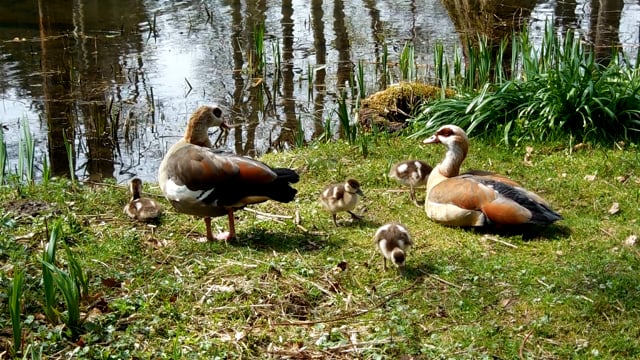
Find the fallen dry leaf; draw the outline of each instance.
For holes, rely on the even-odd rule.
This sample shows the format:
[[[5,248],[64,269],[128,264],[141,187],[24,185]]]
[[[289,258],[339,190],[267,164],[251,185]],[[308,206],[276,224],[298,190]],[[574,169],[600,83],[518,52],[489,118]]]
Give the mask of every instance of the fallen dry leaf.
[[[527,166],[533,166],[531,159],[534,148],[530,146],[527,146],[526,148],[526,152],[524,158],[524,164]]]
[[[589,146],[589,145],[584,143],[580,143],[573,146],[573,151],[578,151],[584,148],[588,148]]]
[[[596,179],[596,175],[587,175],[583,178],[587,181],[590,181],[591,182],[595,180]]]
[[[614,202],[608,211],[608,213],[612,215],[617,214],[620,210],[619,204],[618,202]]]
[[[623,242],[623,244],[626,246],[635,246],[637,242],[637,236],[635,235],[629,235]]]
[[[616,180],[621,183],[622,183],[626,182],[629,178],[629,175],[623,175],[625,176],[620,176],[616,177]]]

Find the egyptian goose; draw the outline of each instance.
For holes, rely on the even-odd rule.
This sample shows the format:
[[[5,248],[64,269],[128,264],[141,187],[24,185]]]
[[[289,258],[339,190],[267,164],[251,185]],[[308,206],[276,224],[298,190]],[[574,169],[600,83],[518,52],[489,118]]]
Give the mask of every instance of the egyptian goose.
[[[426,185],[429,175],[432,170],[431,166],[424,162],[419,160],[408,160],[394,164],[390,170],[388,176],[405,185],[410,187],[410,198],[417,206],[421,206],[416,198],[415,189],[417,187]]]
[[[141,197],[142,186],[142,182],[139,178],[135,178],[130,181],[129,187],[132,197],[123,210],[126,215],[135,220],[147,222],[157,219],[162,214],[162,209],[160,205],[152,199]]]
[[[406,227],[398,223],[388,223],[378,228],[373,238],[373,242],[378,250],[383,256],[383,266],[384,270],[387,270],[387,259],[391,261],[394,265],[400,269],[404,268],[406,255],[408,251],[413,244],[410,234]]]
[[[207,133],[209,127],[219,127],[223,132],[228,130],[228,125],[223,121],[221,108],[213,106],[201,106],[194,112],[189,121],[184,137],[171,147],[162,160],[158,175],[160,187],[164,195],[178,212],[203,217],[205,221],[208,242],[214,240],[211,230],[211,217],[228,216],[229,232],[220,234],[215,238],[227,240],[235,238],[234,211],[247,205],[272,200],[285,203],[291,202],[298,191],[289,185],[298,182],[299,176],[294,170],[285,168],[272,168],[261,162],[249,158],[211,149],[212,145]]]
[[[525,189],[516,182],[504,176],[483,171],[475,170],[459,176],[459,169],[467,154],[469,146],[469,140],[464,130],[454,125],[444,125],[434,135],[424,141],[425,144],[444,144],[447,150],[444,160],[433,169],[428,179],[425,206],[427,216],[437,222],[451,226],[468,226],[537,224],[546,225],[562,219],[561,215],[552,210],[547,202],[538,195]]]
[[[353,219],[361,220],[362,217],[352,212],[356,205],[358,200],[358,195],[363,196],[363,193],[360,187],[360,183],[354,179],[347,179],[344,183],[328,185],[322,192],[319,198],[319,202],[325,210],[331,213],[334,224],[337,227],[336,215],[338,212],[345,211],[349,213]]]

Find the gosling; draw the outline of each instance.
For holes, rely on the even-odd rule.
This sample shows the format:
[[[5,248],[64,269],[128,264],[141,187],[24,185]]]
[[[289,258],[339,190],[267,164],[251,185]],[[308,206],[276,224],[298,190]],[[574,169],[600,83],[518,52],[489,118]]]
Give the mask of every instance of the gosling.
[[[410,187],[410,198],[416,206],[423,206],[418,201],[415,192],[415,187],[425,186],[432,170],[431,166],[424,162],[419,160],[408,160],[394,164],[390,170],[388,177],[396,180],[400,183]]]
[[[406,256],[413,243],[409,232],[404,225],[397,223],[388,223],[378,228],[373,238],[373,242],[377,249],[383,256],[383,267],[386,272],[387,268],[387,259],[389,260],[400,270],[404,269]]]
[[[343,183],[330,185],[325,188],[319,197],[319,201],[323,208],[332,214],[333,223],[336,227],[338,226],[336,218],[337,213],[344,211],[349,213],[354,220],[360,220],[363,218],[351,211],[356,207],[358,200],[358,196],[364,196],[358,181],[354,179],[348,179]]]
[[[142,182],[139,178],[135,178],[130,181],[129,188],[132,195],[130,200],[123,210],[126,215],[135,220],[143,222],[147,222],[155,220],[162,214],[162,208],[158,203],[152,199],[141,197]]]

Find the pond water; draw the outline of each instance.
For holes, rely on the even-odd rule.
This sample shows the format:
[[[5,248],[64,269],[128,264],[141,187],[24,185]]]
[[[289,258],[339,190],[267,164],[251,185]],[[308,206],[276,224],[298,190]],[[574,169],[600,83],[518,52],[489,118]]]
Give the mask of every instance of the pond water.
[[[183,133],[189,115],[198,105],[216,103],[225,107],[227,120],[235,126],[225,146],[234,152],[253,156],[275,150],[284,150],[322,135],[327,121],[334,130],[338,125],[335,102],[344,90],[353,87],[359,65],[365,70],[364,87],[367,95],[384,88],[387,84],[399,81],[398,57],[407,40],[413,42],[419,80],[429,81],[434,44],[441,42],[451,51],[460,44],[461,33],[492,32],[517,18],[530,27],[533,37],[540,37],[545,21],[553,18],[558,30],[575,29],[593,44],[619,47],[633,59],[639,43],[640,7],[638,2],[594,0],[487,1],[482,9],[472,0],[373,1],[319,0],[242,1],[42,0],[30,2],[4,1],[0,5],[0,120],[9,159],[8,172],[17,172],[19,145],[27,128],[34,136],[36,170],[41,173],[45,161],[54,175],[68,175],[71,168],[78,177],[98,181],[112,177],[121,183],[135,176],[154,183],[162,155]],[[264,46],[264,71],[257,77],[256,42]],[[254,40],[262,25],[264,29],[264,41]],[[385,55],[388,60],[388,72],[380,71]],[[73,146],[70,158],[64,143],[68,140]]]

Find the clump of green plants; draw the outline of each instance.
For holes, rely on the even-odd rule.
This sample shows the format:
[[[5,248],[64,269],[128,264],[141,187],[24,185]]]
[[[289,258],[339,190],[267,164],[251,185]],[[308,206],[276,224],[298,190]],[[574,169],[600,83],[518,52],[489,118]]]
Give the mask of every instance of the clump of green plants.
[[[569,31],[562,37],[548,23],[540,48],[534,47],[526,30],[511,37],[511,54],[507,53],[507,40],[501,41],[496,56],[492,57],[487,39],[479,38],[477,47],[468,47],[468,59],[463,70],[458,57],[454,58],[453,73],[449,74],[450,65],[443,58],[443,48],[436,46],[436,75],[441,86],[454,88],[458,93],[456,97],[439,99],[426,104],[414,119],[416,136],[425,136],[444,124],[453,123],[465,128],[471,133],[477,131],[499,133],[505,143],[518,142],[526,139],[538,141],[571,137],[578,141],[609,142],[628,139],[634,141],[640,140],[640,73],[637,62],[634,68],[618,54],[613,53],[608,64],[604,65],[597,61],[593,52],[577,34]],[[510,59],[510,67],[504,68],[505,59]]]
[[[74,340],[78,338],[81,326],[80,311],[80,299],[88,294],[88,280],[86,274],[66,243],[63,243],[67,257],[68,267],[68,273],[62,270],[56,266],[56,248],[63,235],[62,230],[62,222],[56,221],[52,228],[49,242],[44,250],[42,261],[41,259],[43,282],[45,293],[45,315],[50,323],[55,324],[61,317],[70,332],[70,338]],[[61,315],[57,308],[57,304],[55,287],[61,292],[67,306],[66,314]]]

